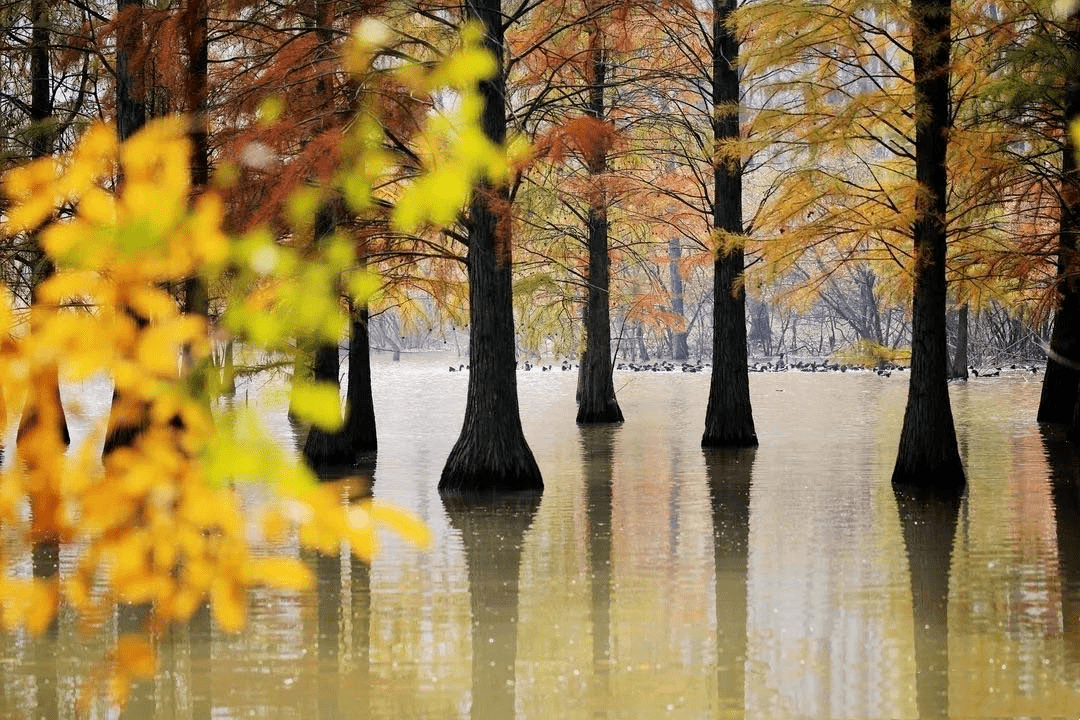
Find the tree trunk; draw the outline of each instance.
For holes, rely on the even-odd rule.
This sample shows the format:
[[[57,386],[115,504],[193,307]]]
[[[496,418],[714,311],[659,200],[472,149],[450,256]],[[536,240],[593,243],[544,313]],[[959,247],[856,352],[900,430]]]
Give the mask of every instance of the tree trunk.
[[[147,118],[145,104],[141,98],[141,90],[132,75],[131,59],[138,49],[142,34],[141,12],[142,0],[117,0],[117,16],[119,21],[117,34],[116,65],[116,118],[118,138],[123,143],[145,125]],[[116,448],[131,446],[136,438],[149,423],[148,408],[133,408],[130,399],[126,399],[114,388],[112,402],[102,454],[108,457]],[[140,331],[146,324],[145,319],[135,315],[129,308],[125,308]],[[120,418],[138,417],[133,421]]]
[[[589,266],[588,293],[585,312],[586,350],[583,360],[578,410],[576,420],[578,424],[622,423],[623,416],[615,395],[612,375],[609,294],[610,285],[608,235],[609,231],[606,194],[602,189],[602,179],[597,182],[596,195],[587,215]],[[600,122],[605,118],[604,94],[606,78],[604,51],[596,32],[591,33],[593,45],[590,51],[593,81],[590,86],[588,114]],[[589,171],[595,182],[607,169],[607,141],[600,139],[589,152]]]
[[[728,247],[727,240],[721,240],[714,263],[713,359],[709,396],[702,447],[752,447],[758,444],[753,419],[749,390],[747,338],[745,311],[745,289],[742,282],[744,259],[742,246]],[[740,133],[738,107],[740,95],[737,61],[739,44],[726,22],[736,6],[736,0],[713,0],[713,76],[712,81],[713,131],[716,142],[738,138]],[[740,234],[744,231],[742,219],[742,166],[740,161],[725,158],[716,160],[714,168],[713,226],[718,232]]]
[[[523,435],[517,395],[513,313],[511,289],[511,224],[508,215],[509,196],[505,185],[494,187],[484,181],[474,190],[469,209],[467,262],[470,299],[470,368],[465,415],[462,431],[448,458],[438,486],[442,494],[487,494],[520,491],[543,491],[541,473]],[[499,70],[494,77],[479,83],[483,103],[481,125],[486,137],[501,145],[506,134],[501,0],[469,0],[467,7],[469,18],[478,20],[485,29],[485,47],[495,56]]]
[[[949,379],[968,380],[969,305],[966,303],[959,308],[957,319],[956,349],[949,373]]]
[[[948,495],[962,492],[966,483],[959,453],[948,391],[947,372],[948,367],[946,325],[946,231],[947,185],[946,157],[949,108],[950,0],[912,0],[915,96],[916,138],[916,177],[923,191],[916,199],[916,219],[913,226],[914,256],[914,286],[911,369],[907,404],[892,481],[895,487],[915,487]]]
[[[689,359],[689,353],[687,340],[688,329],[685,323],[684,288],[679,263],[681,256],[681,247],[677,238],[670,238],[669,243],[669,267],[672,301],[672,313],[680,318],[684,322],[682,329],[673,332],[673,361],[685,361]]]
[[[30,119],[33,126],[30,143],[32,159],[45,157],[52,153],[54,148],[55,131],[49,124],[53,116],[52,81],[50,58],[51,42],[49,4],[46,0],[33,0],[31,7],[32,34],[31,39],[31,92]],[[27,395],[17,433],[16,444],[20,444],[44,415],[54,418],[55,426],[65,447],[70,444],[70,437],[59,389],[59,373],[55,364],[51,364],[38,373],[38,380]],[[56,268],[40,246],[39,234],[35,231],[31,234],[29,256],[30,273],[29,277],[31,302],[36,308],[39,304],[38,286],[54,274]],[[39,313],[31,311],[31,322],[35,324]],[[49,404],[49,408],[42,408],[43,403]]]
[[[377,450],[377,440],[376,423],[372,391],[369,336],[368,327],[368,308],[365,304],[354,308],[351,314],[349,352],[349,373],[346,394],[346,415],[343,433],[357,461],[365,455],[374,454]]]
[[[1060,300],[1054,315],[1053,327],[1037,418],[1039,422],[1060,423],[1072,423],[1078,399],[1080,383],[1080,264],[1077,257],[1077,237],[1080,232],[1080,180],[1070,126],[1080,115],[1080,84],[1074,83],[1070,86],[1066,99],[1064,126],[1064,147],[1062,153],[1062,178],[1057,275]],[[1074,12],[1068,19],[1068,34],[1070,47],[1080,47],[1080,21]]]

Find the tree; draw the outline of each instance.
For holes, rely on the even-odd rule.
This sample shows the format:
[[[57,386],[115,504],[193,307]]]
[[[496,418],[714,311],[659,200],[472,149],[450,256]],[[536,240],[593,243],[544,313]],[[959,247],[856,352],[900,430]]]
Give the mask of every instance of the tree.
[[[521,491],[541,492],[543,485],[540,471],[522,432],[517,395],[512,296],[512,254],[507,186],[503,183],[482,182],[474,189],[468,213],[468,260],[470,327],[470,370],[463,430],[450,453],[440,479],[439,490],[444,495],[488,494]],[[479,22],[484,30],[484,46],[496,59],[496,74],[478,84],[481,97],[480,124],[487,139],[501,145],[506,137],[503,21],[501,0],[467,0],[467,16]]]
[[[713,357],[709,398],[702,441],[703,447],[751,447],[757,445],[749,391],[745,301],[742,205],[742,159],[722,154],[723,143],[740,138],[739,113],[740,102],[738,58],[739,43],[730,23],[736,0],[713,0],[712,43],[712,131],[718,154],[713,171],[712,221],[717,240],[714,264]]]
[[[1071,127],[1080,116],[1080,87],[1073,76],[1067,76],[1068,87],[1061,115],[1061,141],[1060,216],[1058,228],[1057,274],[1059,299],[1055,306],[1053,328],[1037,418],[1041,422],[1047,422],[1077,425],[1077,411],[1080,394],[1080,277],[1077,267],[1077,237],[1080,232],[1080,172],[1077,168],[1077,152]],[[1066,66],[1075,66],[1080,55],[1080,14],[1074,9],[1067,20],[1061,44]]]
[[[914,247],[912,353],[908,398],[892,482],[897,487],[915,486],[932,489],[944,495],[961,493],[965,484],[948,393],[946,319],[946,278],[948,181],[946,164],[949,105],[951,0],[911,0],[916,132],[915,149],[916,176],[921,190],[915,199],[916,215],[912,231]]]
[[[577,424],[622,422],[623,416],[615,396],[612,374],[610,308],[609,297],[610,275],[608,202],[602,177],[607,168],[607,158],[610,135],[606,126],[600,126],[585,152],[588,171],[596,180],[587,214],[588,259],[587,298],[585,306],[585,327],[586,349],[582,359],[583,370],[579,390]],[[587,31],[588,43],[586,76],[589,80],[587,117],[598,125],[605,122],[605,101],[608,54],[605,32],[595,19]]]

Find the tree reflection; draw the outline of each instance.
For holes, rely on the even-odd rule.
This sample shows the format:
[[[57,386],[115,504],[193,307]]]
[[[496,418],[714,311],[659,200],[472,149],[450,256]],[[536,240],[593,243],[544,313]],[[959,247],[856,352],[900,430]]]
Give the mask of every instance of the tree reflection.
[[[53,720],[59,716],[57,649],[58,639],[58,619],[55,615],[42,635],[32,640],[36,717],[42,720]],[[59,543],[51,540],[34,543],[32,547],[32,573],[36,579],[55,579],[59,573]]]
[[[1050,487],[1055,515],[1058,561],[1061,587],[1065,669],[1070,683],[1075,684],[1080,682],[1080,534],[1077,530],[1080,526],[1080,465],[1073,446],[1067,443],[1062,429],[1045,426],[1040,429],[1050,471]]]
[[[917,706],[920,718],[946,718],[949,710],[948,604],[950,564],[961,502],[961,496],[943,496],[916,493],[904,488],[894,488],[910,569],[914,631]]]
[[[704,453],[711,504],[714,544],[718,701],[721,717],[743,717],[745,713],[745,663],[747,652],[747,580],[749,533],[750,495],[755,448],[740,449],[706,449]]]
[[[315,559],[318,649],[317,696],[318,718],[322,720],[334,720],[341,717],[366,718],[370,713],[368,688],[369,678],[370,574],[367,566],[346,549],[349,557],[349,607],[345,607],[343,594],[342,557],[340,553],[329,555],[317,553]],[[334,482],[343,500],[351,503],[371,497],[375,473],[375,460],[373,456],[365,459],[352,475],[343,478],[333,475],[320,476],[321,480]],[[342,683],[348,673],[348,702],[342,703]],[[353,663],[349,663],[347,655],[350,645],[354,654]],[[351,625],[351,637],[346,635]]]
[[[539,494],[528,493],[501,497],[443,497],[444,506],[453,528],[461,533],[468,571],[471,602],[472,662],[472,699],[471,716],[476,720],[515,717],[515,703],[519,581],[520,564],[524,537],[531,525],[540,503]]]
[[[619,427],[610,425],[596,426],[579,426],[582,452],[582,471],[584,476],[587,514],[587,533],[590,560],[593,670],[597,687],[595,696],[601,699],[608,698],[610,685],[612,537],[612,483],[615,437]]]

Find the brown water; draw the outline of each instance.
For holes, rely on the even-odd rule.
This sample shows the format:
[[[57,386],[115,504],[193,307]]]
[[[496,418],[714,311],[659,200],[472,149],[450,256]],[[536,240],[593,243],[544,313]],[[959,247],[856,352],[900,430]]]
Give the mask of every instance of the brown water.
[[[139,685],[124,718],[725,718],[1077,717],[1080,713],[1080,502],[1076,462],[1033,423],[1042,374],[972,380],[951,389],[970,491],[960,508],[899,506],[889,484],[906,390],[906,374],[753,374],[751,390],[761,447],[755,452],[705,454],[698,448],[708,384],[707,374],[618,372],[615,381],[627,423],[617,428],[578,429],[573,422],[574,372],[520,372],[523,424],[547,483],[542,501],[482,509],[446,508],[435,490],[439,472],[460,427],[467,375],[445,371],[451,359],[406,357],[401,363],[375,362],[381,452],[375,471],[375,495],[420,514],[435,532],[434,547],[420,552],[388,537],[370,569],[345,557],[310,557],[320,579],[317,593],[263,592],[254,597],[249,629],[237,636],[221,633],[203,616],[165,639],[157,679]],[[0,718],[69,718],[80,680],[100,657],[109,637],[83,638],[65,613],[54,637],[0,636]],[[280,409],[270,417],[285,443],[291,432]],[[114,716],[99,704],[95,717]]]

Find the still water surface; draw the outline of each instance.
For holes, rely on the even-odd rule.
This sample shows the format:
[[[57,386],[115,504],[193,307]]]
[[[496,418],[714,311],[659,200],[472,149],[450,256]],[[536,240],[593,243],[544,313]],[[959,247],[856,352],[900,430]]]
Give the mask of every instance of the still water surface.
[[[183,718],[752,718],[1077,717],[1080,713],[1080,506],[1077,465],[1069,449],[1043,437],[1033,420],[1042,376],[1022,373],[952,386],[953,406],[970,489],[959,509],[899,504],[889,485],[906,392],[906,373],[754,374],[750,384],[761,448],[747,452],[705,453],[698,448],[709,381],[706,374],[617,372],[616,385],[627,422],[619,427],[580,429],[574,423],[574,372],[519,372],[519,392],[526,435],[543,472],[547,490],[540,501],[480,510],[446,506],[435,491],[441,467],[460,428],[468,374],[447,372],[447,358],[413,357],[373,364],[381,449],[374,473],[374,495],[422,516],[437,540],[422,552],[387,537],[371,568],[343,557],[308,557],[318,575],[318,591],[302,594],[264,591],[255,596],[248,630],[237,636],[220,633],[204,615],[164,639],[157,679],[138,686],[124,717]],[[0,637],[0,718],[70,718],[79,683],[100,657],[109,638],[84,638],[66,613],[54,638]],[[280,407],[268,415],[283,443],[294,442]],[[84,406],[104,408],[108,392],[82,388]]]

